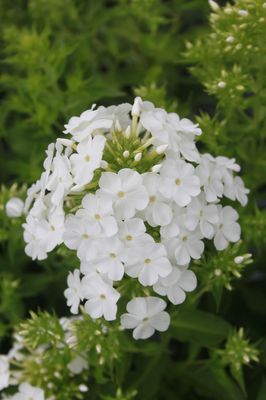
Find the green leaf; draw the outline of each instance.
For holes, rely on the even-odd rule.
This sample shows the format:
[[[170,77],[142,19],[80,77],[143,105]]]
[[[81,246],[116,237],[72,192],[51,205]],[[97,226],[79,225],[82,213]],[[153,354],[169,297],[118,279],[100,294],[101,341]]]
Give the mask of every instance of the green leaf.
[[[231,325],[226,321],[219,317],[204,311],[197,310],[189,312],[188,311],[179,313],[174,321],[172,319],[172,332],[175,338],[182,341],[190,341],[209,348],[215,346],[227,337],[231,329]]]
[[[257,398],[257,400],[265,400],[266,398],[266,379],[265,376],[260,387],[259,392]]]

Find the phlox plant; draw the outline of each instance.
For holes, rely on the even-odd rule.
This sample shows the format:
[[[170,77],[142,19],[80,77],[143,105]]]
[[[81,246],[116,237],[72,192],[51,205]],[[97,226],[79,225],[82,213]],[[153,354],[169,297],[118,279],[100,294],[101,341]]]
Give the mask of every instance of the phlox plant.
[[[265,369],[265,240],[266,234],[264,153],[266,125],[265,118],[266,90],[265,65],[266,3],[262,0],[239,0],[222,5],[214,1],[193,0],[97,1],[29,0],[26,11],[20,1],[8,6],[2,0],[3,23],[0,29],[4,61],[1,66],[0,86],[3,97],[0,130],[4,152],[0,172],[6,182],[0,189],[0,240],[1,244],[0,293],[0,338],[4,338],[0,356],[0,399],[7,400],[177,400],[225,400],[266,400]],[[205,18],[209,9],[210,27],[205,26]]]

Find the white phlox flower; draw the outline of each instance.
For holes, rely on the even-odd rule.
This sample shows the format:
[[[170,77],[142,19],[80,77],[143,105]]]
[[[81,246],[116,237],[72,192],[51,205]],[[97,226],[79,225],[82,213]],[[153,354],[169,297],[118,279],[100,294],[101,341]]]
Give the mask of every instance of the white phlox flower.
[[[174,200],[177,204],[181,207],[188,205],[193,197],[199,195],[200,191],[200,183],[199,178],[195,175],[195,171],[194,167],[190,164],[182,160],[169,159],[164,162],[162,167],[160,171],[161,180],[160,185],[160,191],[166,198]]]
[[[238,214],[231,206],[227,206],[223,207],[220,204],[218,207],[219,216],[219,220],[217,224],[217,229],[214,238],[214,244],[217,250],[224,250],[228,246],[229,242],[233,242],[233,243],[237,242],[240,238],[241,230],[240,225],[236,222],[238,219]]]
[[[70,160],[74,177],[74,182],[79,185],[83,185],[87,184],[92,180],[94,171],[99,168],[101,163],[103,151],[106,139],[102,136],[98,135],[93,138],[90,136],[85,140],[81,142],[77,145],[77,153],[75,153],[70,156]]]
[[[96,241],[99,236],[102,230],[96,220],[89,217],[74,215],[68,215],[65,222],[65,231],[63,235],[63,239],[65,244],[68,248],[73,250],[77,250],[77,255],[80,260],[87,260],[93,258],[96,252]]]
[[[9,369],[9,360],[7,356],[1,355],[0,356],[0,390],[1,390],[9,386],[9,378],[10,374]]]
[[[67,279],[68,288],[64,291],[64,294],[67,300],[67,304],[70,308],[71,306],[71,311],[73,314],[77,314],[80,303],[83,299],[81,282],[80,277],[80,272],[78,269],[74,269],[73,273],[70,272]]]
[[[108,321],[115,320],[117,311],[117,302],[120,296],[119,292],[113,288],[110,284],[106,283],[100,276],[96,276],[92,279],[88,280],[83,280],[82,292],[84,296],[87,300],[85,304],[85,309],[88,314],[94,319],[100,318],[102,316]]]
[[[135,171],[127,168],[120,170],[117,174],[110,172],[104,172],[101,177],[99,183],[100,188],[99,193],[102,193],[111,198],[113,202],[114,212],[117,217],[123,219],[130,218],[135,215],[136,210],[143,210],[147,205],[149,200],[147,190],[145,189],[141,175]]]
[[[158,174],[148,173],[143,176],[143,183],[148,193],[149,197],[149,202],[143,213],[149,225],[153,226],[163,226],[167,225],[171,222],[172,216],[172,211],[166,199],[159,190],[160,184],[160,178]]]
[[[38,400],[45,400],[44,393],[45,392],[41,389],[37,387],[35,387],[26,382],[24,382],[19,385],[19,389],[18,393],[17,393],[10,398],[13,400],[33,400],[31,399]]]
[[[150,102],[136,97],[132,105],[127,103],[106,107],[94,107],[73,118],[65,126],[65,138],[59,138],[47,147],[42,175],[28,190],[24,204],[18,199],[7,204],[6,211],[11,216],[25,216],[24,230],[25,252],[33,259],[42,260],[59,246],[64,246],[73,251],[80,261],[80,266],[68,274],[65,298],[72,314],[78,314],[80,306],[92,319],[101,318],[110,321],[121,315],[121,323],[124,328],[133,329],[133,338],[149,338],[157,330],[162,332],[168,328],[170,317],[165,311],[166,303],[157,296],[164,296],[175,305],[181,304],[189,292],[195,290],[197,281],[194,273],[189,268],[191,261],[200,259],[210,246],[204,246],[211,240],[218,251],[222,251],[231,243],[237,242],[241,235],[238,214],[231,206],[223,204],[223,199],[237,200],[242,206],[246,206],[248,190],[238,175],[240,168],[235,159],[222,156],[214,157],[210,154],[200,154],[196,141],[202,133],[200,127],[188,119],[156,107]],[[73,360],[73,370],[78,369],[80,360]],[[127,314],[123,314],[125,301],[127,304]]]
[[[187,266],[183,268],[178,267],[173,265],[172,272],[168,276],[164,278],[160,278],[157,283],[153,287],[154,291],[159,294],[163,296],[167,296],[169,300],[172,303],[176,305],[184,302],[186,297],[186,292],[191,292],[196,288],[197,284],[197,279],[195,273],[187,269]]]
[[[112,201],[110,198],[103,195],[99,195],[87,194],[82,200],[82,205],[83,209],[82,209],[77,212],[77,216],[86,216],[92,219],[94,219],[99,226],[101,230],[103,237],[108,237],[112,236],[116,234],[118,230],[117,222],[113,215]]]
[[[140,246],[136,248],[132,247],[127,249],[124,253],[125,270],[128,275],[134,278],[138,278],[139,282],[144,286],[148,286],[152,285],[157,282],[159,277],[164,277],[168,275],[171,271],[172,267],[170,262],[167,257],[167,254],[165,248],[162,244],[154,243],[145,243],[144,246]]]
[[[121,325],[126,329],[133,329],[133,336],[135,340],[141,339],[145,339],[153,335],[156,330],[163,332],[167,330],[169,326],[170,322],[170,317],[168,313],[164,311],[166,307],[166,302],[156,297],[145,297],[147,298],[136,297],[127,304],[127,313],[121,316]]]

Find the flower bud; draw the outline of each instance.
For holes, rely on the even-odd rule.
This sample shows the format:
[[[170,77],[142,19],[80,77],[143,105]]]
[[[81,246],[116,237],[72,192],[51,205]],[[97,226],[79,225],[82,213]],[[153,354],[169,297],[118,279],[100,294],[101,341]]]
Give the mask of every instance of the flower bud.
[[[138,162],[139,161],[140,161],[142,157],[142,153],[137,153],[134,158],[134,160]]]
[[[5,209],[6,207],[6,212],[7,216],[11,218],[15,218],[20,217],[23,213],[24,206],[24,202],[19,198],[15,197],[12,197],[6,204]]]
[[[151,171],[156,173],[159,172],[162,166],[161,164],[156,164],[158,165],[154,165],[151,170],[153,170]]]
[[[132,111],[131,112],[132,116],[139,116],[140,112],[141,97],[140,99],[140,97],[136,97],[134,101],[134,103],[132,107]]]
[[[128,158],[130,154],[128,150],[125,150],[123,153],[123,157],[126,158]]]
[[[219,5],[214,1],[213,0],[209,0],[209,4],[212,10],[216,12],[217,11],[220,9]]]
[[[242,256],[238,256],[234,258],[234,262],[237,264],[241,264],[244,260],[244,257]]]
[[[246,10],[239,10],[238,13],[240,16],[244,17],[248,16],[248,11]]]
[[[163,154],[168,147],[168,144],[164,144],[166,145],[161,145],[156,148],[156,153],[159,154]]]

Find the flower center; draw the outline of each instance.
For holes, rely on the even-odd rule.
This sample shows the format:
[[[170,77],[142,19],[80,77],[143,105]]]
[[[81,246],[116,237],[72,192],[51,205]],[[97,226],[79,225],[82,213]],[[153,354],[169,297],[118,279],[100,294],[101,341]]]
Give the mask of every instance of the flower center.
[[[222,223],[219,225],[219,229],[222,229],[223,228],[223,224]]]
[[[98,214],[95,214],[95,218],[96,220],[100,220],[101,218],[102,217]]]
[[[178,187],[181,183],[181,181],[178,177],[175,181],[175,182]]]
[[[143,319],[143,323],[144,322],[148,321],[148,317],[144,317]]]
[[[52,225],[50,225],[51,230],[54,231],[55,231],[55,227]]]
[[[117,194],[118,197],[123,198],[125,195],[126,194],[122,191],[119,191]]]
[[[90,157],[89,155],[86,155],[84,158],[86,162],[89,162],[91,158]]]
[[[183,236],[182,241],[185,242],[187,241],[187,236]]]
[[[105,298],[106,300],[106,297],[103,293],[102,295],[101,293],[100,298],[104,300]]]
[[[88,239],[89,237],[89,235],[85,233],[81,236],[85,239]]]
[[[152,195],[154,196],[150,196],[149,201],[150,203],[154,203],[156,200],[156,196]]]
[[[151,263],[151,259],[149,258],[148,258],[144,260],[145,265],[146,264],[150,264]]]
[[[126,240],[130,241],[134,238],[130,235],[127,235],[126,238]]]
[[[115,253],[111,253],[109,254],[111,258],[116,258],[117,255]]]

